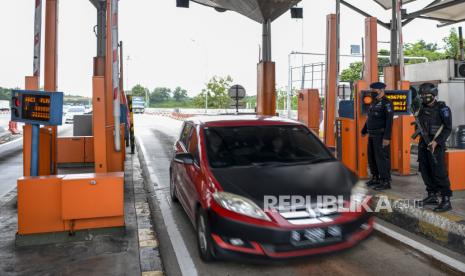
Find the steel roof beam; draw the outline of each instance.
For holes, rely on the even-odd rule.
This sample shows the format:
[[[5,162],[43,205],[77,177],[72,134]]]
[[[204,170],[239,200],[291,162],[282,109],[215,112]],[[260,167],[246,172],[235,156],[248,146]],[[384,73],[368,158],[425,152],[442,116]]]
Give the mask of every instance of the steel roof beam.
[[[428,13],[436,11],[450,7],[452,7],[459,4],[465,3],[465,0],[456,0],[448,2],[445,3],[432,6],[429,5],[429,6],[423,9],[403,16],[403,19],[418,18],[423,15]]]
[[[366,17],[375,17],[356,7],[349,3],[344,0],[340,0],[341,4],[342,4],[356,12]],[[382,20],[377,19],[377,23],[387,29],[390,30],[391,25],[387,23],[380,21]]]

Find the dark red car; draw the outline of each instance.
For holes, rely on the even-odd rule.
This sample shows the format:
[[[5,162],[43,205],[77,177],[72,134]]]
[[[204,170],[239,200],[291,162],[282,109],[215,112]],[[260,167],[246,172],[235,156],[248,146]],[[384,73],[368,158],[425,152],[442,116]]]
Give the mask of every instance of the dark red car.
[[[350,248],[368,236],[373,230],[373,217],[363,208],[347,208],[360,205],[368,198],[366,186],[342,165],[321,142],[317,136],[301,123],[276,117],[269,117],[250,115],[231,116],[215,116],[195,117],[185,120],[179,139],[175,144],[175,152],[170,168],[170,190],[172,199],[181,203],[196,230],[200,255],[205,262],[220,258],[243,257],[288,258],[325,253]],[[328,198],[338,199],[331,203],[345,208],[330,207]]]

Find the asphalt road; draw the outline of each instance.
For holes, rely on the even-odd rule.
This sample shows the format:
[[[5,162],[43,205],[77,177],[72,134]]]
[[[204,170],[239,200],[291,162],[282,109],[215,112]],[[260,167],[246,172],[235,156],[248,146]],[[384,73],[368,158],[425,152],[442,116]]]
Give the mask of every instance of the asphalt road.
[[[0,199],[9,192],[16,187],[16,180],[23,175],[22,156],[22,143],[19,143],[17,147],[1,154],[0,157]],[[72,125],[64,125],[59,127],[59,136],[68,136],[72,135],[73,127]],[[2,147],[0,144],[0,148]]]
[[[150,182],[153,184],[154,198],[157,202],[155,221],[161,254],[165,269],[167,275],[311,275],[446,275],[451,272],[442,270],[439,266],[424,255],[409,247],[381,235],[375,234],[356,247],[345,251],[328,255],[289,261],[272,262],[264,264],[250,264],[242,262],[218,262],[210,264],[203,263],[200,259],[197,251],[195,234],[194,229],[180,205],[176,203],[172,204],[169,198],[169,177],[168,170],[174,142],[179,133],[182,122],[165,117],[150,115],[136,115],[136,134],[142,147],[146,160],[149,165]]]

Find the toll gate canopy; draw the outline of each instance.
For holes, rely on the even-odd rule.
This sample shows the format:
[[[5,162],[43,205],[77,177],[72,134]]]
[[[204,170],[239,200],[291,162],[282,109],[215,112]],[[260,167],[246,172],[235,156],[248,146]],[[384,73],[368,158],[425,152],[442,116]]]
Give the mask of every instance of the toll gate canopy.
[[[393,7],[392,2],[392,0],[374,0],[374,2],[375,2],[381,6],[385,9],[387,10],[392,8]],[[403,0],[403,4],[406,4],[410,2],[417,1],[415,0]]]
[[[234,0],[192,0],[192,1],[208,6],[215,8],[220,11],[229,10],[237,12],[251,19],[260,23],[263,23],[268,20],[273,21],[287,11],[293,6],[300,2],[302,0],[240,0],[242,1]]]

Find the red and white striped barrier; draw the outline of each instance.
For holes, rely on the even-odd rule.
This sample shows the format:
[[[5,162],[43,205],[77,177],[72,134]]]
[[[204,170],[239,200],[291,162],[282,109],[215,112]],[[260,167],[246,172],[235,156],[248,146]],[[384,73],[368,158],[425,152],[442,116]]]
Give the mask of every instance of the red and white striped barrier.
[[[34,76],[40,76],[41,50],[41,42],[42,10],[42,0],[35,0],[35,11],[34,32],[34,53],[33,68],[33,72]]]
[[[9,127],[8,130],[13,134],[18,134],[20,133],[19,129],[18,131],[17,122],[10,121],[9,123]]]

